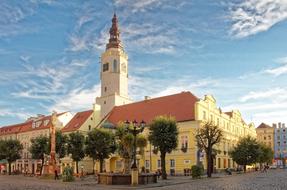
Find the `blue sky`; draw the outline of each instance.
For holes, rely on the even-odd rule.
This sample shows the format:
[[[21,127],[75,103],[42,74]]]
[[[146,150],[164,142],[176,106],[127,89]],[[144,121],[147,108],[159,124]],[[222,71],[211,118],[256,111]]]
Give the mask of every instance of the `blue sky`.
[[[287,27],[287,2],[283,0],[203,0],[84,0],[63,1],[57,0],[0,0],[0,126],[11,124],[23,121],[28,117],[38,114],[49,114],[52,110],[61,111],[76,111],[90,109],[96,97],[100,95],[99,64],[99,56],[104,50],[113,13],[115,9],[120,21],[121,36],[125,49],[129,56],[129,73],[130,77],[129,94],[135,100],[142,100],[145,95],[154,97],[186,91],[190,91],[201,98],[206,94],[213,94],[219,106],[225,111],[233,109],[239,109],[247,122],[253,121],[257,125],[261,122],[287,122],[287,41],[286,37]]]

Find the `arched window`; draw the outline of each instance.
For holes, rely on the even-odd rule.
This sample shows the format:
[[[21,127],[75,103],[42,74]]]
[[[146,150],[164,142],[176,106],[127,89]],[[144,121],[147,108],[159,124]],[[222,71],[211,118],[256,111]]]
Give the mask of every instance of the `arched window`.
[[[114,60],[113,65],[113,72],[117,72],[117,62],[118,61]]]

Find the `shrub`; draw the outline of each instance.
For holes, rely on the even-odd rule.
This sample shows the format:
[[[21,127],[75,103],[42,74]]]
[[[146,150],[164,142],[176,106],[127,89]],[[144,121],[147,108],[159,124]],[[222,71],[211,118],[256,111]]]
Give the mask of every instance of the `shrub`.
[[[201,165],[194,165],[191,167],[192,173],[192,178],[200,178],[203,174],[203,166]]]
[[[65,167],[63,171],[63,175],[62,178],[64,182],[70,182],[74,181],[73,170],[73,168],[69,166],[68,166],[66,167]]]

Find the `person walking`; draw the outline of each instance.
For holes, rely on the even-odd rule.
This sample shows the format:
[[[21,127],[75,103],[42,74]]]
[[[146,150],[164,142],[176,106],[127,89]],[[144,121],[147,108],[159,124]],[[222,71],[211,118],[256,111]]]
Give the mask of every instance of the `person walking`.
[[[55,180],[59,180],[58,172],[56,168],[54,172],[55,174],[54,180],[55,178]]]

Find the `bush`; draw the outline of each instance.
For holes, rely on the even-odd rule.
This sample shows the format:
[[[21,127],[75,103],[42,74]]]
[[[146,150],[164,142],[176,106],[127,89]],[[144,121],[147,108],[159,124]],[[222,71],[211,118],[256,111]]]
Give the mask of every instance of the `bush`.
[[[192,178],[200,178],[203,174],[203,166],[201,165],[194,165],[191,167],[192,173]]]
[[[73,170],[73,168],[68,166],[66,167],[65,167],[63,171],[63,175],[62,178],[64,182],[70,182],[74,181]]]

